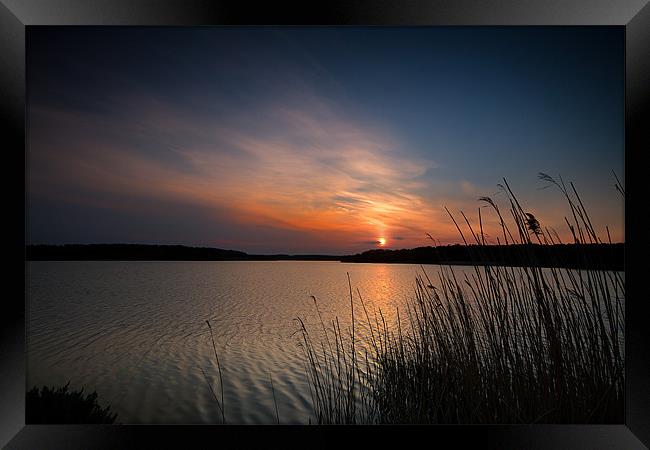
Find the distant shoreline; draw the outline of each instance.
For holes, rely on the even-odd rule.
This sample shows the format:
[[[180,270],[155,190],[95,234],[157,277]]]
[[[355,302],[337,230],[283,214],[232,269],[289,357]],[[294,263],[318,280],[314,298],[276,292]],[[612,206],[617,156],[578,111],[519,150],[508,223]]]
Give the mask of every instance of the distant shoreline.
[[[290,255],[286,254],[260,255],[249,254],[240,251],[203,247],[192,247],[176,245],[106,244],[26,245],[26,261],[335,261],[353,263],[427,264],[450,265],[479,265],[533,267],[561,267],[583,269],[624,270],[624,243],[615,244],[567,244],[545,245],[530,244],[524,245],[453,245],[395,250],[376,249],[353,255]]]
[[[115,244],[66,244],[62,245],[26,245],[26,261],[54,261],[58,260],[85,261],[95,260],[100,261],[256,261],[297,260],[340,261],[343,256],[325,255],[292,255],[284,254],[262,255],[248,254],[240,251],[206,247],[194,247],[178,245]]]

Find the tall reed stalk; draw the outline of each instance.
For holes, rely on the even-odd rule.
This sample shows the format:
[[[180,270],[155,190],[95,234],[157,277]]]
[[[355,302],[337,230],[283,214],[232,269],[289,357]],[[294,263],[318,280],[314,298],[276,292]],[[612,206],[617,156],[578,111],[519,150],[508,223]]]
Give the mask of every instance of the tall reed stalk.
[[[359,291],[356,297],[363,313],[355,315],[355,298],[349,278],[351,327],[343,331],[337,318],[326,326],[314,297],[321,326],[318,338],[298,319],[314,413],[318,423],[614,423],[623,421],[624,373],[624,315],[625,279],[619,271],[562,269],[562,254],[558,253],[559,267],[542,268],[532,251],[527,254],[525,245],[521,249],[528,263],[526,267],[476,265],[462,275],[451,266],[441,266],[433,283],[424,271],[415,279],[415,296],[406,304],[406,317],[397,316],[396,326],[389,326],[381,309],[371,315]],[[510,207],[505,215],[494,201],[486,196],[480,199],[498,218],[500,239],[506,244],[549,244],[561,243],[558,233],[541,225],[534,215],[525,211],[505,179],[502,187]],[[540,178],[558,189],[568,203],[570,214],[565,220],[575,244],[602,243],[574,186],[540,173]],[[468,241],[482,244],[486,241],[480,209],[477,229],[462,212],[463,226],[449,213],[463,240],[474,251]],[[355,332],[362,324],[367,331],[362,338]],[[617,182],[617,190],[624,196],[624,189]]]

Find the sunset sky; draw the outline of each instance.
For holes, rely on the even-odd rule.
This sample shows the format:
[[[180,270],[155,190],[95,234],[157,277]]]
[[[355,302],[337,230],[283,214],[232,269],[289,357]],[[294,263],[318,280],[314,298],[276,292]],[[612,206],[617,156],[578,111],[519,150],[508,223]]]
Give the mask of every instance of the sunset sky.
[[[480,196],[489,196],[506,208],[506,199],[497,186],[504,176],[528,211],[567,238],[564,216],[569,214],[560,194],[536,178],[539,171],[574,182],[602,237],[608,224],[614,241],[623,241],[623,200],[614,188],[613,170],[624,181],[624,35],[621,27],[507,28],[141,28],[29,27],[27,39],[28,99],[28,242],[33,243],[138,243],[200,245],[261,253],[353,253],[372,248],[407,248],[431,244],[427,232],[444,244],[461,241],[444,208],[467,212],[475,221]],[[483,219],[489,234],[496,236],[494,216],[484,209]]]

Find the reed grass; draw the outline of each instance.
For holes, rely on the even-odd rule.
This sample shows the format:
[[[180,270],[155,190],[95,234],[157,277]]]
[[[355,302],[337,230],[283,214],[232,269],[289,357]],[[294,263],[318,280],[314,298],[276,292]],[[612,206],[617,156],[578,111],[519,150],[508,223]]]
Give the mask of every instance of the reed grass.
[[[222,420],[222,424],[226,424],[225,408],[224,395],[224,389],[221,366],[218,355],[215,343],[211,324],[210,324],[209,320],[206,320],[209,330],[213,349],[215,357],[218,370],[220,390],[221,396],[221,401],[220,401],[204,369],[201,368],[204,378],[211,392],[221,414]]]
[[[435,277],[435,286],[423,268],[415,280],[414,295],[406,304],[406,317],[398,309],[396,326],[389,326],[381,309],[370,312],[359,291],[355,297],[348,274],[351,326],[342,330],[338,318],[326,324],[313,297],[320,322],[320,330],[311,330],[298,318],[299,333],[316,421],[322,424],[385,423],[622,423],[624,388],[624,315],[625,281],[621,272],[564,268],[560,267],[543,268],[524,244],[520,250],[528,263],[526,267],[476,265],[462,275],[451,266],[441,266]],[[505,179],[500,187],[506,196],[509,207],[505,215],[492,198],[483,197],[479,200],[498,217],[498,243],[547,244],[562,243],[557,231],[543,226],[535,216],[524,210]],[[602,243],[573,184],[541,173],[540,179],[557,189],[567,201],[570,213],[565,220],[575,244]],[[462,225],[448,212],[465,244],[474,251],[469,242],[486,243],[480,208],[477,227],[461,211]],[[616,190],[624,197],[624,191],[617,178]],[[361,326],[366,331],[361,338],[357,330]]]

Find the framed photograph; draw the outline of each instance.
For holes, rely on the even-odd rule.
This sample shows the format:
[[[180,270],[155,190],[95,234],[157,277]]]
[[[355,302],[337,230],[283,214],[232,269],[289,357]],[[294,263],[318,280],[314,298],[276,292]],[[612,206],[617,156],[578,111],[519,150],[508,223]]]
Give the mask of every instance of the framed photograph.
[[[19,289],[7,296],[2,332],[2,422],[0,443],[8,448],[100,448],[199,447],[218,444],[336,445],[345,438],[376,445],[389,439],[420,439],[461,448],[534,448],[643,449],[650,445],[650,380],[643,281],[647,243],[643,154],[648,148],[650,8],[645,1],[497,2],[445,1],[322,3],[296,7],[228,2],[25,1],[1,0],[0,21],[5,139],[10,247],[12,264],[8,280]]]

